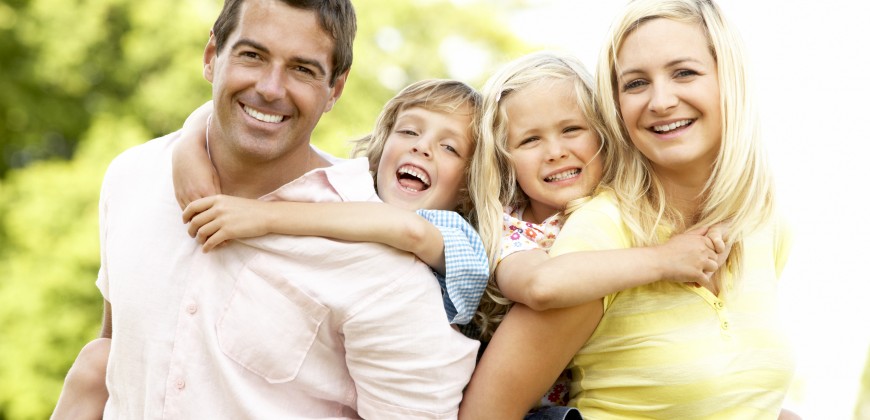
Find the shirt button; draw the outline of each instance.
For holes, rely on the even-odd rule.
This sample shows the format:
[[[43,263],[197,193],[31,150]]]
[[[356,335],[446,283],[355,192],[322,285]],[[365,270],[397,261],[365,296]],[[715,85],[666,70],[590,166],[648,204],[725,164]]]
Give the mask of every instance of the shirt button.
[[[191,303],[187,305],[186,309],[189,314],[194,314],[197,312],[198,308],[198,307],[195,303]]]
[[[723,302],[719,301],[716,301],[714,304],[715,308],[720,309],[722,309],[724,306]]]
[[[728,330],[729,328],[729,323],[726,321],[725,321],[721,323],[721,328],[724,330]]]
[[[178,379],[175,384],[177,389],[180,390],[184,388],[185,386],[186,385],[184,380],[182,379]]]

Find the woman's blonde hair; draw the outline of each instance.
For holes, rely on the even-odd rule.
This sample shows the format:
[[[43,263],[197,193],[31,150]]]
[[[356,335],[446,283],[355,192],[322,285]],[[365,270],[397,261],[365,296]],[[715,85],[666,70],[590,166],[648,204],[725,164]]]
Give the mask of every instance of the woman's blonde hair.
[[[514,93],[532,85],[568,80],[573,83],[575,96],[591,129],[601,138],[604,132],[603,123],[594,109],[593,78],[578,59],[570,55],[557,52],[543,51],[526,55],[506,64],[490,77],[482,89],[483,99],[483,109],[480,127],[482,143],[491,148],[488,152],[493,158],[495,173],[500,175],[492,185],[499,193],[498,199],[502,205],[522,208],[528,204],[528,198],[517,184],[516,169],[510,157],[507,144],[508,118],[504,104],[504,100]],[[483,297],[474,321],[480,329],[482,339],[488,339],[503,317],[511,303],[500,293],[494,278],[491,278]],[[499,208],[498,218],[499,228],[491,233],[496,234],[491,240],[499,245],[501,238],[501,220],[502,208]],[[606,157],[608,153],[602,149],[601,153]]]
[[[498,198],[495,190],[488,184],[481,181],[491,165],[489,158],[482,150],[483,146],[479,132],[481,96],[477,90],[460,81],[444,79],[429,79],[414,83],[406,87],[387,102],[377,119],[372,133],[354,142],[354,147],[351,153],[352,157],[366,157],[369,162],[370,171],[377,187],[377,170],[388,138],[394,127],[399,114],[404,110],[416,108],[453,115],[458,114],[471,116],[469,134],[473,144],[473,152],[467,164],[465,174],[466,186],[459,191],[459,204],[455,210],[468,220],[480,233],[492,268],[498,243],[493,241],[494,229],[501,229],[499,218],[487,215],[492,212],[491,208],[498,207]]]
[[[614,155],[611,164],[606,166],[602,181],[614,190],[623,216],[634,237],[634,246],[645,246],[658,243],[660,229],[683,231],[698,227],[708,227],[723,221],[730,221],[728,238],[734,244],[727,260],[727,268],[737,279],[742,263],[742,239],[770,219],[774,211],[774,188],[770,170],[761,146],[756,104],[751,93],[742,41],[726,20],[718,6],[710,0],[636,0],[629,3],[626,9],[611,28],[609,43],[604,46],[599,57],[597,80],[599,94],[597,103],[609,133],[603,138],[614,143],[608,150]],[[695,220],[686,221],[666,199],[663,185],[647,158],[633,145],[622,119],[619,104],[617,54],[628,36],[647,21],[660,18],[698,24],[706,36],[710,52],[717,63],[722,128],[720,146],[711,173],[701,193],[702,201]],[[719,284],[720,290],[727,290]]]

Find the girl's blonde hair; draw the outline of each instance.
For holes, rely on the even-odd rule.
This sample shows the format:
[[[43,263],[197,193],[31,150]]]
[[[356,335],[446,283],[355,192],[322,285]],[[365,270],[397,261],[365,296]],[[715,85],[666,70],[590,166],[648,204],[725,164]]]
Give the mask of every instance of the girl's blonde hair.
[[[459,191],[459,205],[455,210],[468,220],[480,233],[492,268],[498,243],[492,241],[493,231],[500,228],[500,221],[497,217],[487,216],[498,203],[498,197],[493,188],[481,181],[483,173],[487,173],[490,166],[489,159],[484,153],[479,131],[481,96],[477,90],[460,81],[444,79],[429,79],[417,82],[408,86],[387,102],[377,119],[372,133],[354,142],[354,147],[351,153],[353,157],[367,157],[371,173],[377,187],[377,170],[388,138],[394,127],[399,114],[404,110],[418,108],[440,113],[469,115],[471,119],[469,134],[473,144],[473,152],[466,167],[466,186]]]
[[[495,173],[500,175],[492,185],[499,193],[499,200],[502,205],[522,208],[528,204],[528,198],[517,184],[516,169],[510,157],[507,144],[508,118],[504,104],[504,100],[514,93],[534,84],[549,83],[568,80],[573,83],[575,96],[591,129],[601,138],[604,133],[603,123],[594,109],[593,78],[578,59],[570,55],[556,52],[543,51],[526,55],[505,65],[488,79],[483,88],[483,109],[480,127],[482,143],[493,149],[487,153],[493,157]],[[511,303],[500,292],[493,277],[489,282],[474,321],[480,329],[482,339],[488,339],[503,317]],[[495,235],[490,241],[500,245],[501,235],[501,216],[503,209],[499,207],[498,218],[498,229],[491,233]],[[606,158],[609,154],[603,148],[601,152]]]
[[[660,242],[658,234],[662,228],[676,232],[711,226],[719,222],[730,221],[728,239],[734,243],[726,264],[734,279],[738,278],[743,257],[742,238],[771,219],[774,209],[774,188],[770,170],[761,146],[756,104],[752,98],[742,41],[726,20],[718,6],[710,0],[635,0],[628,4],[626,9],[611,28],[609,43],[604,46],[599,57],[597,81],[599,95],[598,106],[608,129],[603,141],[613,143],[609,148],[613,155],[611,163],[605,167],[602,183],[607,184],[614,190],[624,219],[633,234],[635,246],[646,246]],[[719,150],[710,175],[701,193],[702,201],[695,220],[685,220],[666,199],[663,184],[646,157],[633,145],[622,119],[619,101],[617,54],[628,36],[645,22],[659,18],[698,24],[706,36],[710,52],[717,63],[722,129]],[[726,290],[718,277],[720,290]]]

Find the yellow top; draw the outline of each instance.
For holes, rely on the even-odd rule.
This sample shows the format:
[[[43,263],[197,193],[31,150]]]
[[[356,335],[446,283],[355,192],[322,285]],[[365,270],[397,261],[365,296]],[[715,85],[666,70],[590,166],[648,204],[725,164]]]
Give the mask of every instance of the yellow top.
[[[779,224],[772,224],[745,238],[743,275],[721,299],[706,289],[678,283],[660,282],[615,293],[604,298],[604,315],[593,334],[572,360],[571,405],[578,407],[585,419],[776,419],[793,375],[794,361],[785,336],[779,325],[776,286],[790,247],[789,231]],[[616,249],[632,246],[632,241],[611,193],[602,193],[569,217],[550,254],[554,256],[573,251]]]

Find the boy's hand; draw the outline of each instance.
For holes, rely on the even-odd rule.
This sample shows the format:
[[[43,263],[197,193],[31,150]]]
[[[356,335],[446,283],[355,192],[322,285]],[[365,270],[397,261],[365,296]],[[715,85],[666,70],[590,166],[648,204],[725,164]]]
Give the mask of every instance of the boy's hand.
[[[267,234],[266,223],[268,212],[263,209],[266,203],[255,200],[223,195],[214,195],[193,201],[185,209],[183,213],[183,221],[189,224],[188,233],[203,245],[203,251],[207,252],[224,242],[231,239],[255,237]]]

